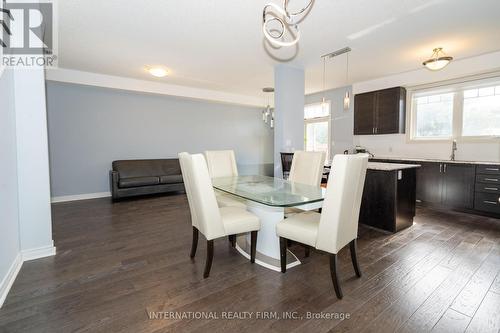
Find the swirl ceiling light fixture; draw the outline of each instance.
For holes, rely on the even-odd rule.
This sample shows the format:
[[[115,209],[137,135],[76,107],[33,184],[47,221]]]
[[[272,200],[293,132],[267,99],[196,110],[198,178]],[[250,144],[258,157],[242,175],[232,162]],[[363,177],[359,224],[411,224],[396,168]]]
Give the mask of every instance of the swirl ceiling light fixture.
[[[263,9],[263,19],[262,28],[265,38],[273,45],[280,47],[286,47],[295,45],[300,40],[300,31],[297,22],[297,18],[306,12],[311,6],[314,0],[310,0],[306,6],[295,12],[291,12],[288,8],[289,0],[284,0],[283,8],[273,3],[266,4]],[[278,22],[278,27],[270,28],[269,24],[273,22]],[[288,33],[292,37],[288,40],[283,37]]]

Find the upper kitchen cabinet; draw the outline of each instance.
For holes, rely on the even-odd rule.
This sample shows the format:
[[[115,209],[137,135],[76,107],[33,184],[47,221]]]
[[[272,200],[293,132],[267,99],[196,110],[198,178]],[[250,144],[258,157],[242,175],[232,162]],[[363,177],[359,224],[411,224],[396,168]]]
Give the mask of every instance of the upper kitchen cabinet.
[[[406,96],[406,89],[402,87],[396,87],[387,89],[364,93],[355,95],[354,104],[354,135],[392,134],[405,133]]]

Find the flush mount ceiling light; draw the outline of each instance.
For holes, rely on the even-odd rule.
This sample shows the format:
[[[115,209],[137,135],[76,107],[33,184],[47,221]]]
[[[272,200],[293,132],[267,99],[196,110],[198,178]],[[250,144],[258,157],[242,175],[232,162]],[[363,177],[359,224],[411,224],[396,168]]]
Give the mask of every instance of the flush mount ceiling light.
[[[156,77],[164,77],[168,75],[168,71],[164,68],[160,67],[147,67],[146,70],[152,75]]]
[[[263,9],[263,19],[262,28],[265,38],[273,45],[280,47],[286,47],[295,45],[300,40],[300,31],[297,23],[297,17],[305,13],[311,6],[314,0],[310,0],[306,6],[295,12],[289,11],[288,6],[289,0],[284,0],[283,8],[273,3],[266,4]],[[277,23],[278,27],[271,28],[269,24],[273,22]],[[284,38],[287,31],[291,38],[287,39]]]
[[[439,70],[443,68],[449,64],[453,59],[454,58],[450,56],[446,56],[441,47],[433,49],[433,53],[429,59],[423,62],[423,65],[430,70],[435,71]]]

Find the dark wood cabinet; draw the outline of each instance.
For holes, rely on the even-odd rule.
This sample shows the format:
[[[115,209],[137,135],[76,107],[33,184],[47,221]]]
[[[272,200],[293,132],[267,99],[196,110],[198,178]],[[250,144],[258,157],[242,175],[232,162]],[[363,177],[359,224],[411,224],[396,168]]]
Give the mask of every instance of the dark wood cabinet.
[[[475,169],[475,165],[449,163],[427,162],[418,162],[422,166],[417,172],[417,200],[426,203],[444,206],[457,209],[472,209],[474,200]]]
[[[500,217],[500,165],[481,165],[477,166],[475,178],[476,177],[474,209],[483,213],[491,214],[496,217]]]
[[[387,134],[405,133],[406,94],[406,89],[402,87],[397,87],[355,95],[354,102],[354,135],[360,135]]]
[[[355,95],[354,127],[354,134],[361,135],[367,135],[374,134],[375,124],[375,118],[374,111],[375,99],[376,95],[371,93],[364,94]]]
[[[474,190],[475,166],[471,165],[443,163],[443,180],[442,203],[448,207],[464,209],[472,209],[474,202]]]
[[[374,158],[369,161],[377,162],[411,164],[418,164],[422,166],[417,169],[416,182],[416,200],[421,203],[436,208],[448,209],[500,218],[500,164],[493,165],[441,162],[436,162],[412,160],[378,159]]]
[[[416,197],[418,201],[434,204],[441,204],[442,186],[441,175],[442,168],[441,164],[432,162],[431,163],[421,162],[414,162],[422,165],[417,171],[417,184]]]
[[[412,225],[415,214],[415,192],[416,174],[417,168],[409,168],[407,169],[387,171],[375,170],[367,170],[361,206],[360,210],[359,223],[367,225],[391,232],[397,232]]]

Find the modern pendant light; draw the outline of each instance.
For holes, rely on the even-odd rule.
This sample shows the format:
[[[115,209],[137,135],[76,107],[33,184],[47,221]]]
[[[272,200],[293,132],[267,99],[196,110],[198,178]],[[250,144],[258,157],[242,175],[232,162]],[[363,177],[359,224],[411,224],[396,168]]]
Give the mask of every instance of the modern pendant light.
[[[350,47],[346,47],[324,55],[322,57],[325,62],[326,58],[332,58],[347,53],[346,62],[346,84],[348,84],[349,76],[349,65],[348,54],[351,50],[351,48]],[[346,90],[343,101],[343,104],[344,110],[348,110],[350,106],[350,95],[349,90]],[[322,88],[325,89],[325,87]]]
[[[270,123],[269,124],[272,129],[274,126],[274,110],[271,108],[270,103],[270,94],[274,92],[274,88],[270,87],[266,87],[262,89],[263,92],[267,94],[267,104],[263,111],[262,112],[262,119],[266,124]]]
[[[300,40],[300,32],[297,22],[297,17],[301,15],[310,8],[314,1],[310,0],[306,6],[295,12],[290,12],[288,9],[288,4],[289,0],[284,0],[283,7],[280,7],[273,3],[266,4],[263,9],[263,16],[262,29],[265,37],[272,45],[279,47],[286,47],[295,45]],[[271,22],[278,22],[279,28],[270,29],[268,25]],[[287,30],[292,39],[286,40],[283,38]]]
[[[347,87],[344,98],[343,103],[344,110],[348,110],[350,106],[350,97],[349,90]],[[347,52],[346,57],[346,83],[348,86],[349,82],[349,52]]]
[[[430,70],[435,71],[439,70],[447,66],[453,59],[454,58],[450,56],[446,56],[441,47],[437,47],[439,48],[434,48],[431,57],[427,60],[423,62],[423,64],[426,68]]]

